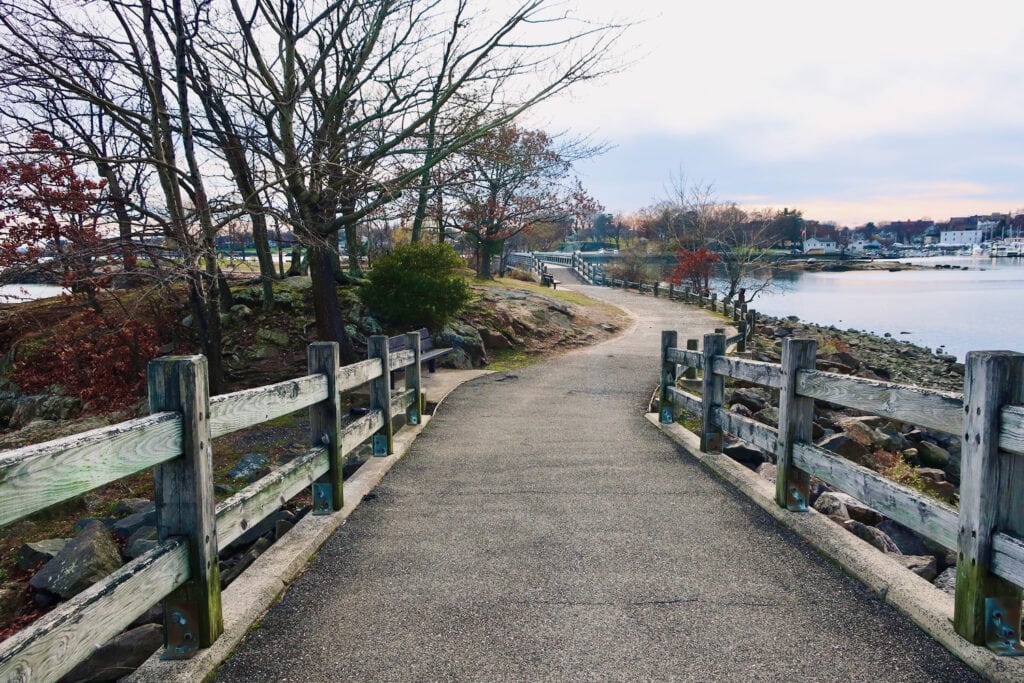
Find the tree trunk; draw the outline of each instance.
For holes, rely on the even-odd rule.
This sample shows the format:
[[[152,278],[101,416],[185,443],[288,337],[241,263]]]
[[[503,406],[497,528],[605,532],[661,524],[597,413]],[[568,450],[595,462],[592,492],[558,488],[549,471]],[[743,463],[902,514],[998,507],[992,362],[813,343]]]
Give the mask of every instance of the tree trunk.
[[[291,277],[306,275],[308,263],[304,258],[302,247],[297,243],[292,246],[290,257],[290,261],[287,276]]]
[[[309,268],[312,284],[312,291],[317,331],[320,341],[335,341],[339,343],[342,362],[346,364],[356,362],[357,358],[350,339],[345,329],[344,320],[337,294],[335,272],[336,257],[326,245],[319,241],[308,248]]]
[[[217,272],[217,285],[219,296],[219,311],[226,313],[230,312],[231,308],[234,304],[234,299],[227,279],[222,269],[218,265]]]

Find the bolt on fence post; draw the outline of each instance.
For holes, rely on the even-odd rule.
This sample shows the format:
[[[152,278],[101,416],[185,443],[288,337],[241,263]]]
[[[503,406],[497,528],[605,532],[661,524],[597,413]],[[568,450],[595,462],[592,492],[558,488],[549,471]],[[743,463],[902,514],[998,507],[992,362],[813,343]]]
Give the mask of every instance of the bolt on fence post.
[[[368,359],[380,359],[383,372],[382,376],[370,381],[370,410],[378,410],[382,412],[384,424],[381,432],[377,435],[386,441],[386,447],[381,449],[375,447],[373,455],[391,455],[393,451],[393,427],[389,385],[390,367],[390,355],[387,336],[377,335],[368,338]]]
[[[777,458],[776,503],[782,507],[797,511],[807,509],[809,493],[809,475],[793,465],[792,457],[794,443],[811,443],[813,435],[813,398],[799,396],[795,390],[799,370],[815,368],[817,341],[812,339],[788,339],[783,340],[782,359],[782,385],[780,389]]]
[[[186,659],[195,655],[199,648],[210,647],[223,631],[213,475],[207,359],[202,356],[163,357],[150,362],[147,371],[149,409],[151,413],[171,411],[181,413],[183,456],[155,467],[155,499],[158,539],[162,542],[172,537],[187,537],[191,579],[164,599],[164,657],[170,659]]]
[[[704,353],[702,391],[702,422],[700,448],[701,452],[719,452],[721,448],[722,432],[721,428],[715,424],[716,411],[724,405],[724,382],[723,377],[713,372],[713,361],[716,356],[724,356],[726,349],[726,339],[724,334],[717,333],[703,335]]]
[[[309,407],[310,432],[310,446],[327,448],[329,470],[313,484],[313,511],[317,514],[325,514],[343,509],[343,468],[341,436],[341,412],[340,397],[337,390],[337,377],[340,366],[339,348],[337,342],[314,342],[307,347],[307,364],[309,374],[322,374],[327,377],[328,399]]]
[[[975,644],[987,644],[997,650],[1019,650],[1021,588],[991,573],[992,539],[997,530],[1019,537],[1024,531],[1024,505],[1020,493],[1024,488],[1024,456],[999,452],[1000,418],[1003,406],[1024,404],[1024,354],[1000,351],[982,351],[967,353],[965,379],[958,542],[957,578],[955,600],[954,627],[958,634]],[[1010,615],[1016,615],[1013,624]]]

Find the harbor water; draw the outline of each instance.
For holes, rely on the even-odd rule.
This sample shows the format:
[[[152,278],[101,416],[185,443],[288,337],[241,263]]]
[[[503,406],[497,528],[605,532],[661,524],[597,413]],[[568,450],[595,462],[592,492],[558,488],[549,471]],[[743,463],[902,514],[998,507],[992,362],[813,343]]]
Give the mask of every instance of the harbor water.
[[[925,269],[896,272],[880,271],[815,272],[776,271],[774,290],[759,295],[750,306],[756,310],[777,317],[794,315],[806,322],[885,335],[935,349],[940,347],[961,359],[971,350],[1012,350],[1024,352],[1024,258],[929,257],[899,260],[920,265]],[[935,268],[939,265],[947,265],[953,268]]]

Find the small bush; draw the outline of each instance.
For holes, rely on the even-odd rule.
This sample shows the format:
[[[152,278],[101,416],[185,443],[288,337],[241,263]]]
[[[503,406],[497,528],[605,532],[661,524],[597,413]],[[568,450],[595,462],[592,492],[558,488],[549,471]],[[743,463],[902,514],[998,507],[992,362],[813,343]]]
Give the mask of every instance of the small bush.
[[[451,246],[444,244],[425,245],[413,244],[396,248],[393,253],[377,258],[365,284],[357,290],[364,304],[392,323],[416,327],[425,325],[436,331],[468,303],[470,298],[468,285],[457,272],[464,264]]]

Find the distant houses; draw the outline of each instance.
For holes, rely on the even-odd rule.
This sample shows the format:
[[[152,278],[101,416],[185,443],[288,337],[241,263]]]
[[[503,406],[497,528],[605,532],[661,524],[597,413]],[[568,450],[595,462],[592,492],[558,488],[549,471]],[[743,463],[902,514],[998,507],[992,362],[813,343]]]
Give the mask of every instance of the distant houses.
[[[805,238],[803,245],[803,253],[808,254],[826,254],[837,253],[840,251],[836,241],[831,239],[814,237]]]

